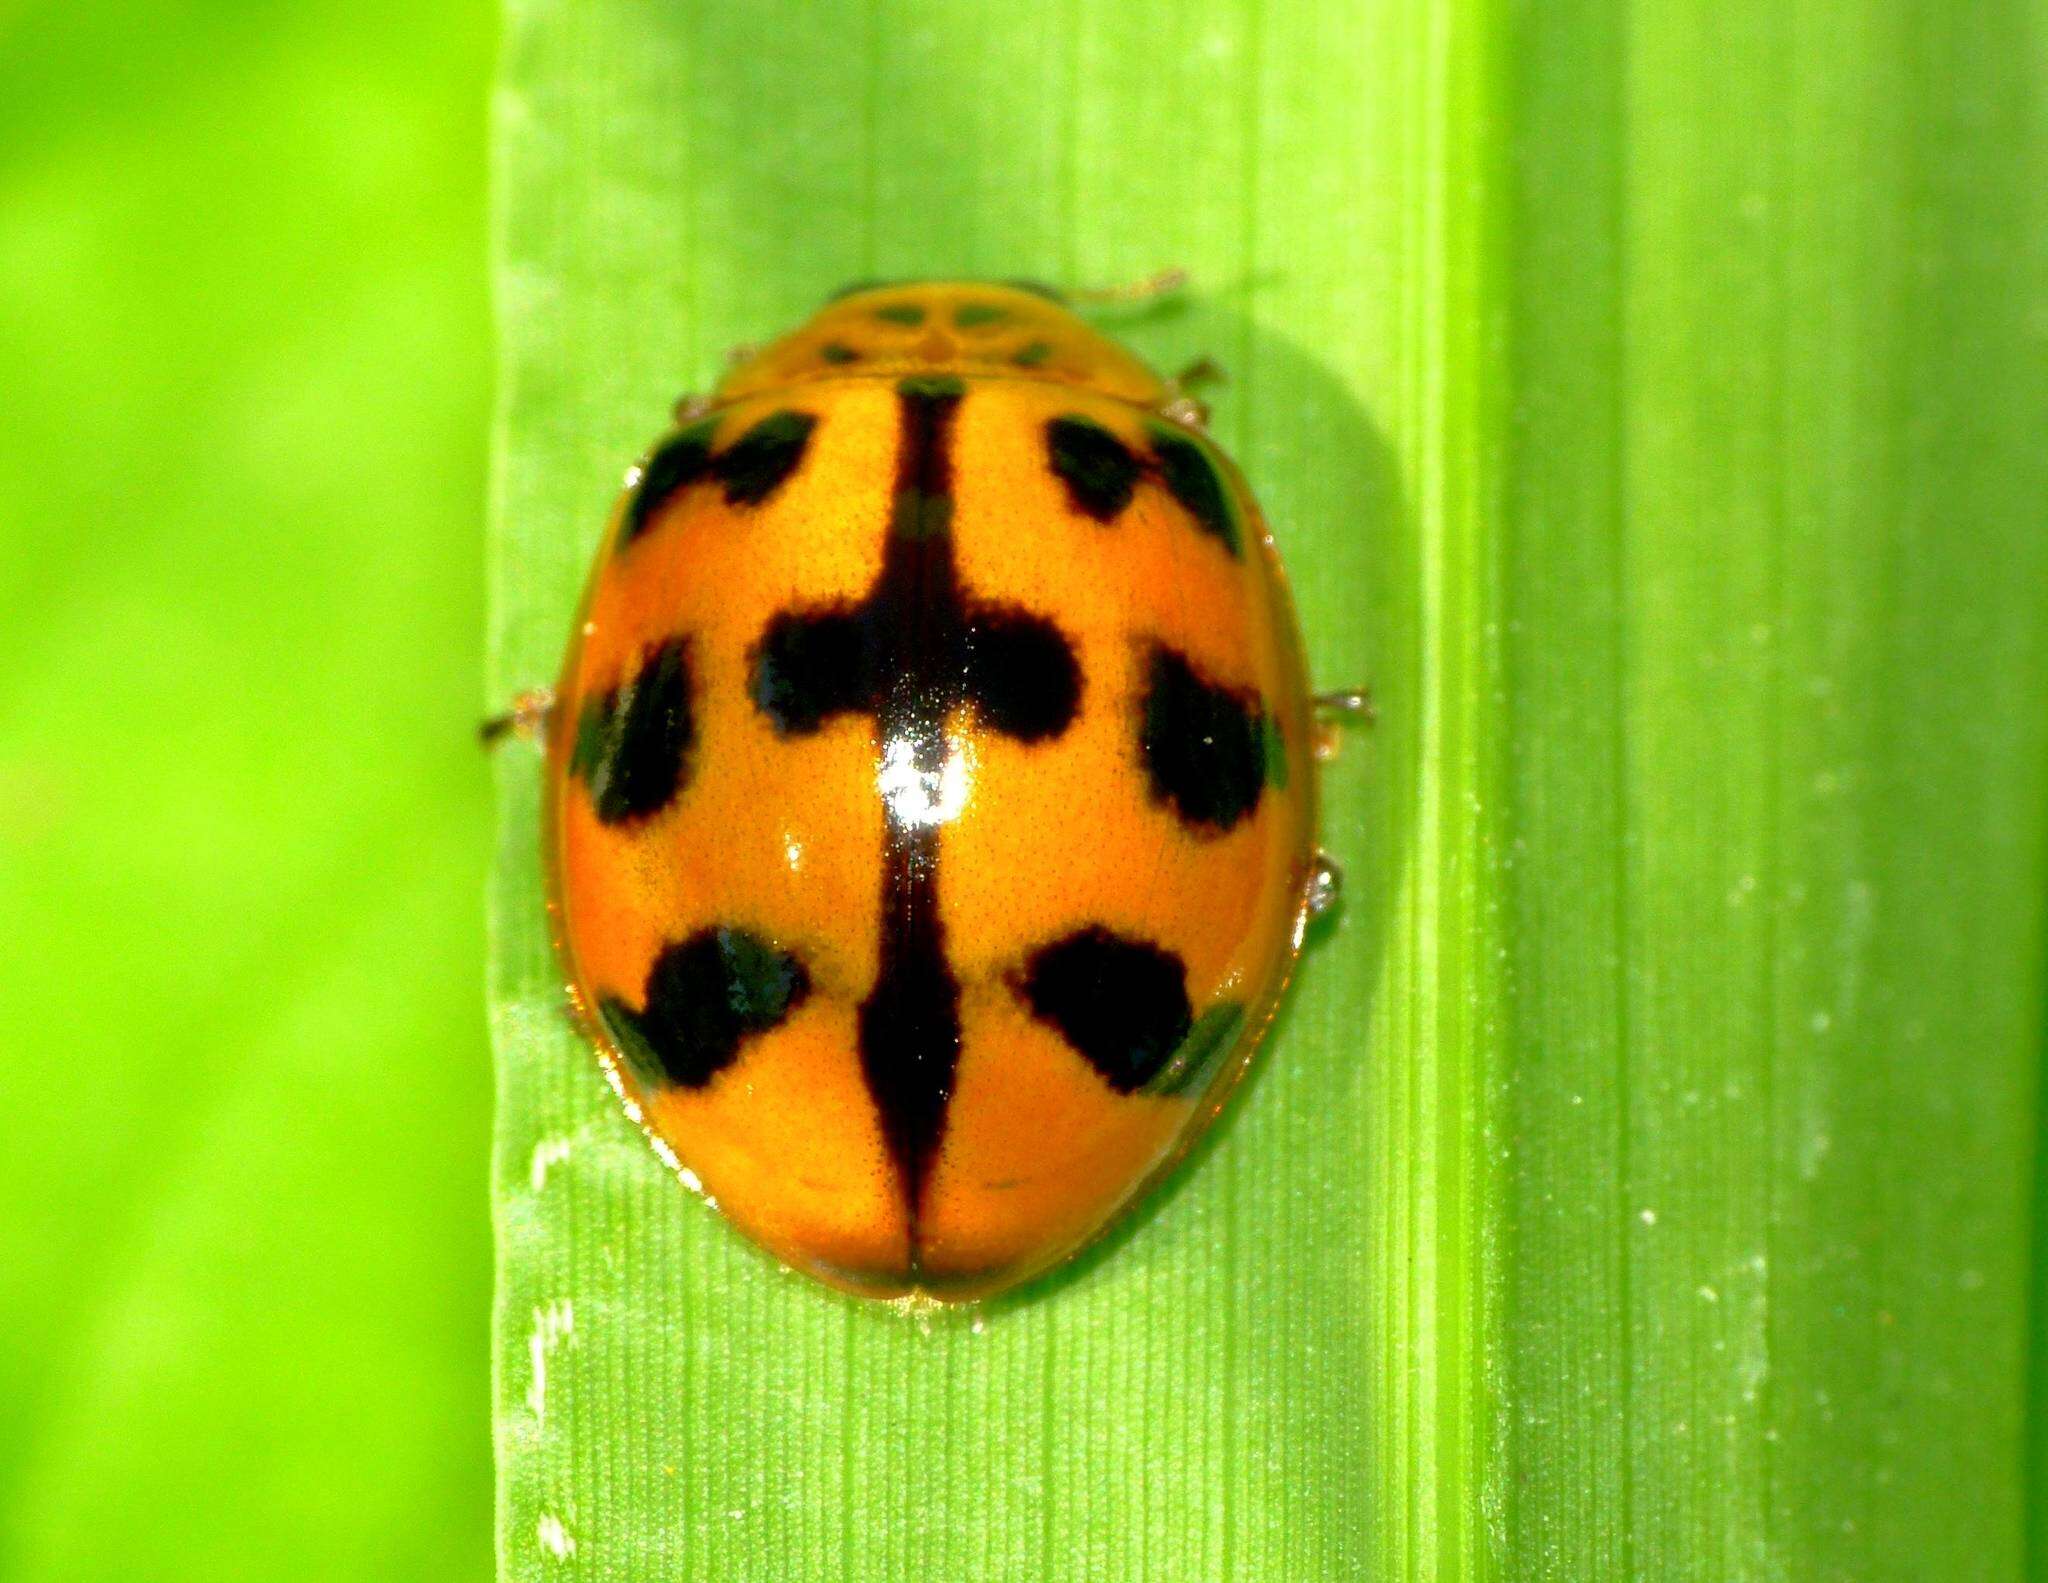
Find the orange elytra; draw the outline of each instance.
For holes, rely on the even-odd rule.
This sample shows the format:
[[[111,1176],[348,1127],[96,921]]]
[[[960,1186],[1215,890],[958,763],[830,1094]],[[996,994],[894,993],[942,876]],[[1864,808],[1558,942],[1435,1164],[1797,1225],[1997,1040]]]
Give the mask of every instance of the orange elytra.
[[[670,1161],[749,1236],[786,1264],[863,1295],[969,1301],[1016,1285],[1083,1247],[1161,1175],[1216,1114],[1266,1031],[1320,891],[1312,705],[1297,628],[1269,533],[1240,475],[1200,428],[1199,408],[1041,289],[968,282],[853,288],[792,334],[741,361],[628,475],[590,579],[547,723],[546,861],[557,937],[573,998],[627,1107]]]

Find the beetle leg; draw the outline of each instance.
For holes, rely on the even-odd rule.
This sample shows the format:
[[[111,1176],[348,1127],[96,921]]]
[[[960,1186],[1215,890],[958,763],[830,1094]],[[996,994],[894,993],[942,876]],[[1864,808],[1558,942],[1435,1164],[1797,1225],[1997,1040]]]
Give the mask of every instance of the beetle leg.
[[[1305,899],[1307,914],[1310,920],[1322,918],[1332,911],[1341,899],[1344,877],[1342,869],[1326,850],[1318,849],[1310,870]]]
[[[687,393],[677,399],[671,410],[673,422],[678,426],[685,425],[704,415],[712,407],[712,398],[703,393]]]
[[[1369,690],[1361,687],[1317,693],[1312,700],[1317,726],[1314,742],[1315,758],[1326,762],[1334,758],[1340,749],[1345,728],[1352,726],[1369,727],[1376,721],[1375,707]]]
[[[552,689],[543,687],[524,690],[514,696],[510,711],[486,719],[480,726],[479,737],[484,747],[495,747],[509,735],[536,742],[545,730],[553,711],[555,701]]]
[[[1370,690],[1365,688],[1347,688],[1318,693],[1313,697],[1314,709],[1319,716],[1341,723],[1356,723],[1368,726],[1376,722],[1376,713]]]

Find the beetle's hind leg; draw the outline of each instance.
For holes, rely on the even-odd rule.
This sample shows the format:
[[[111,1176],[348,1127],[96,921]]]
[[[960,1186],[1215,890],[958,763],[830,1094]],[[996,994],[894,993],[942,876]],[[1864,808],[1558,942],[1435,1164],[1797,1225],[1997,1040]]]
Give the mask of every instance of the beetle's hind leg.
[[[1318,848],[1311,867],[1304,900],[1307,919],[1312,923],[1334,912],[1342,899],[1344,876],[1343,869],[1327,849]]]
[[[1369,689],[1358,687],[1316,693],[1312,699],[1315,723],[1314,754],[1318,762],[1327,762],[1338,754],[1346,727],[1371,727],[1377,716]],[[1313,923],[1334,912],[1342,899],[1344,876],[1342,867],[1327,849],[1318,848],[1308,878],[1304,900],[1307,921]]]
[[[541,687],[522,691],[515,696],[510,711],[487,718],[479,727],[479,739],[486,748],[494,748],[508,737],[515,736],[528,742],[540,740],[546,729],[556,704],[552,688]]]

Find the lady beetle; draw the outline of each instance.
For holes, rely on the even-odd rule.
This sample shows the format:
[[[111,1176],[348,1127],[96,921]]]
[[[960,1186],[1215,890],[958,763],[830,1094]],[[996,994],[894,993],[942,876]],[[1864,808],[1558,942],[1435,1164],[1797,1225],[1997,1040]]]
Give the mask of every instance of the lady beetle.
[[[629,1112],[686,1180],[780,1260],[858,1294],[973,1300],[1042,1272],[1086,1243],[1160,1176],[1216,1114],[1263,1035],[1330,874],[1317,855],[1313,706],[1294,617],[1268,531],[1235,468],[1201,432],[1199,408],[1039,287],[925,283],[850,288],[794,333],[741,360],[628,475],[590,580],[547,720],[546,861],[557,941],[574,1001]]]

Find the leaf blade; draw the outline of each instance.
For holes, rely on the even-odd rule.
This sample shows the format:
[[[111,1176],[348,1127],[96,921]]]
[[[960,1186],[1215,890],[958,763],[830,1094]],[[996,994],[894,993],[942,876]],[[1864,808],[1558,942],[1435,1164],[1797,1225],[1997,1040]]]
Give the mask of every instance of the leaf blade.
[[[1352,871],[1352,906],[1311,958],[1269,1057],[1213,1147],[1111,1248],[1034,1301],[925,1336],[774,1277],[640,1159],[566,1034],[544,1029],[555,984],[533,908],[531,765],[501,783],[501,1437],[505,1574],[967,1576],[1827,1576],[1984,1558],[1956,1477],[1889,1445],[1970,1435],[1998,1517],[1997,1575],[2020,1575],[2031,1136],[2038,1050],[2043,733],[2023,716],[2043,666],[2025,431],[2042,413],[2037,333],[2013,314],[2042,280],[2023,217],[2044,147],[2021,67],[1987,19],[1581,1],[1536,12],[1386,1],[1305,6],[1189,5],[1156,15],[786,7],[762,52],[758,19],[613,7],[521,14],[504,132],[509,362],[497,671],[508,688],[546,675],[610,471],[645,439],[679,369],[796,319],[843,276],[964,273],[1110,280],[1181,262],[1209,285],[1184,306],[1118,318],[1161,367],[1214,351],[1233,372],[1217,424],[1279,525],[1319,676],[1375,684],[1383,725],[1328,772],[1329,837]],[[1864,1065],[1822,1041],[1809,1004],[1853,969],[1899,997],[1859,1013]],[[550,1362],[553,1429],[525,1405],[536,1326],[564,1299],[596,1316]],[[2004,563],[1933,532],[1947,496],[1995,525]],[[1966,1102],[1925,1046],[1930,1018],[1968,1052]],[[2000,1337],[1994,1365],[1961,1386],[1969,1314]],[[1944,813],[1955,797],[2015,832],[2003,855]],[[1945,374],[1938,347],[1958,327],[1989,374]],[[1900,1146],[1938,1190],[1935,1211],[1891,1178]],[[1842,1341],[1845,1301],[1905,1329]],[[1914,1094],[1933,1120],[1895,1137],[1893,1094]],[[531,1163],[566,1142],[574,1159],[534,1192]],[[1939,1381],[1899,1387],[1913,1357],[1945,1360]],[[1828,1130],[1858,1140],[1840,1165],[1813,1156]]]

